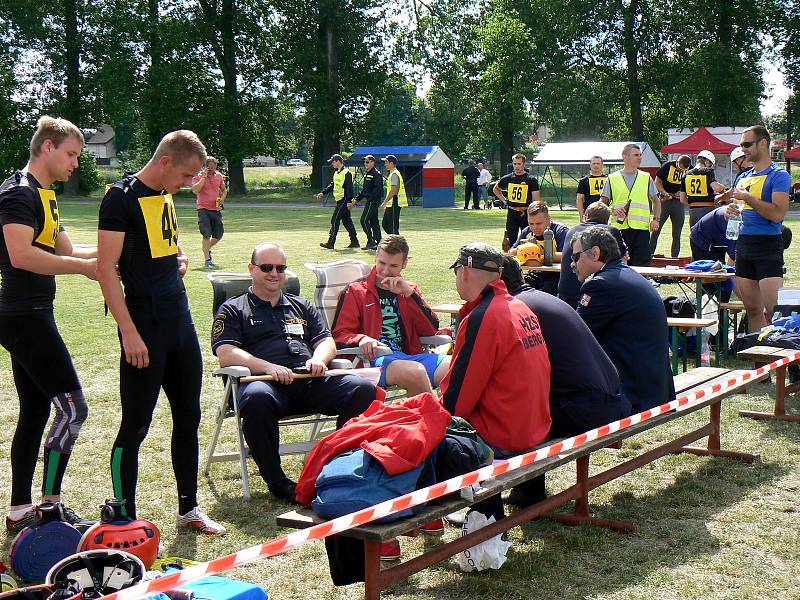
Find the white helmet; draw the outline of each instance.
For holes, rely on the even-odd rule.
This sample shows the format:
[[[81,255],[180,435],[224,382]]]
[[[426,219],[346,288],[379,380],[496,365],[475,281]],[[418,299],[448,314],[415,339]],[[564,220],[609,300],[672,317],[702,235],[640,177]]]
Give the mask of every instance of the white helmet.
[[[703,150],[697,154],[698,158],[704,158],[711,162],[712,165],[715,165],[716,161],[715,155],[710,151],[708,150]]]
[[[739,158],[743,157],[744,153],[741,147],[737,146],[730,154],[730,158],[731,162],[733,162]]]

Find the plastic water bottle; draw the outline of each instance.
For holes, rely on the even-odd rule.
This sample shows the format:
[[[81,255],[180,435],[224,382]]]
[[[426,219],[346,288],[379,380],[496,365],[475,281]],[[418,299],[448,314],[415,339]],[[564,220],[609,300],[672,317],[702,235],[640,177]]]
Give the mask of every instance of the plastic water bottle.
[[[701,338],[701,366],[710,366],[710,360],[709,337],[710,335],[707,329],[703,328]]]
[[[729,217],[726,228],[726,238],[733,240],[738,240],[743,223],[741,213],[734,215]]]
[[[544,260],[543,264],[546,266],[551,266],[553,263],[553,254],[554,238],[554,234],[552,230],[548,228],[544,232]]]

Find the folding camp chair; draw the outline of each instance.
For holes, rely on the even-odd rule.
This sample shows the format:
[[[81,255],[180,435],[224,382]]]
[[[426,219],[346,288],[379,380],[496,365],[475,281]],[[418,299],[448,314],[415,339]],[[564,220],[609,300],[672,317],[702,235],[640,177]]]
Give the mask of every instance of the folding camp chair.
[[[216,369],[212,375],[222,378],[224,386],[222,398],[216,412],[214,429],[206,455],[203,474],[209,476],[211,463],[238,460],[240,464],[244,500],[250,500],[249,480],[247,461],[249,454],[242,430],[238,399],[241,378],[252,375],[248,368],[240,366],[230,366]],[[304,415],[285,418],[278,425],[285,427],[309,425],[309,435],[306,441],[291,443],[281,443],[279,447],[279,455],[307,454],[314,446],[326,424],[335,421],[335,417],[320,415]],[[250,274],[244,273],[211,272],[208,276],[213,288],[213,315],[226,299],[245,293],[251,284]],[[236,451],[226,452],[215,450],[226,418],[235,417],[236,429]],[[300,285],[297,275],[291,271],[286,270],[287,279],[283,289],[287,293],[299,295]],[[344,363],[332,366],[345,367]]]

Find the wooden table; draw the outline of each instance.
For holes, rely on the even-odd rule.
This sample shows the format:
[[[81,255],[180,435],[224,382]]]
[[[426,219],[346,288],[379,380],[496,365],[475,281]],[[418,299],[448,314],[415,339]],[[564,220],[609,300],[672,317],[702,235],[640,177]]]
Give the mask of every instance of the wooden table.
[[[431,307],[434,312],[439,313],[449,314],[451,319],[452,335],[454,341],[456,337],[458,324],[458,315],[464,303],[463,301],[460,303],[443,303]]]
[[[683,347],[684,347],[683,362],[684,371],[688,371],[688,351],[686,339],[686,334],[689,329],[694,328],[699,330],[700,335],[696,336],[696,366],[700,367],[701,352],[701,348],[697,346],[701,341],[704,329],[717,323],[717,319],[701,318],[681,318],[667,317],[667,324],[671,331],[672,367],[673,375],[677,375],[679,362],[678,351],[678,337],[681,336],[684,342]],[[719,367],[719,355],[717,354],[717,367]]]

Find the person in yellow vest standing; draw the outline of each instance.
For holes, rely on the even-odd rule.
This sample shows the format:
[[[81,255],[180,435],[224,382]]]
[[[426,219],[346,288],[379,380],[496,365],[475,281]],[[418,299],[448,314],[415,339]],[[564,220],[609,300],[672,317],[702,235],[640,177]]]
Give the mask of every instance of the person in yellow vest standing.
[[[402,175],[397,167],[398,160],[395,155],[390,154],[382,159],[386,168],[387,172],[385,179],[386,183],[386,194],[385,199],[381,206],[384,210],[382,222],[382,227],[387,234],[399,234],[399,221],[401,208],[408,206],[406,192]]]
[[[336,203],[331,220],[331,225],[328,241],[319,245],[324,248],[333,249],[334,247],[340,224],[343,224],[350,237],[350,243],[346,248],[359,248],[360,246],[350,212],[356,203],[354,199],[352,173],[344,167],[344,158],[339,154],[333,154],[327,162],[331,164],[334,170],[332,179],[328,186],[314,197],[320,201],[325,194],[331,193]]]
[[[636,144],[627,144],[622,151],[623,168],[609,175],[601,195],[601,200],[612,208],[612,222],[620,231],[629,251],[629,266],[648,266],[652,257],[650,247],[650,231],[658,231],[661,208],[654,183],[649,174],[639,169],[642,159],[642,149]]]
[[[590,158],[590,173],[580,179],[577,187],[576,198],[576,206],[579,213],[579,222],[583,222],[585,209],[594,202],[599,201],[606,179],[604,171],[604,162],[601,156],[597,155]]]

